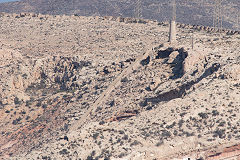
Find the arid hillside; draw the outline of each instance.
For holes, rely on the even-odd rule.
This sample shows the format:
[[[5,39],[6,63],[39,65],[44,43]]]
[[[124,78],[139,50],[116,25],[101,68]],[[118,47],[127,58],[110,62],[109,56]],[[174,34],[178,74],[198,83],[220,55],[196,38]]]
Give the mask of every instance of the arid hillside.
[[[137,0],[110,0],[91,0],[93,1],[85,0],[23,0],[15,2],[5,3],[0,4],[0,12],[17,13],[26,12],[30,12],[46,14],[61,15],[65,14],[70,15],[76,14],[82,16],[111,16],[132,17],[136,17],[136,8]],[[185,0],[177,0],[177,21],[181,23],[190,24],[195,24],[209,26],[213,25],[214,0],[191,0],[193,1]],[[171,16],[171,0],[142,0],[141,3],[142,8],[141,13],[142,18],[147,19],[152,19],[160,21],[168,21]],[[223,0],[223,6],[222,10],[223,16],[223,24],[224,28],[228,28],[232,29],[239,30],[239,25],[240,21],[238,17],[240,17],[239,12],[240,14],[240,0]]]
[[[169,24],[155,21],[116,17],[109,17],[59,16],[36,14],[2,14],[0,26],[0,116],[0,158],[5,159],[127,159],[180,159],[184,158],[201,159],[217,159],[221,157],[235,157],[239,156],[240,124],[240,98],[239,94],[240,84],[240,32],[224,30],[221,34],[212,28],[181,24],[177,24],[177,42],[173,44],[167,43],[168,37]]]

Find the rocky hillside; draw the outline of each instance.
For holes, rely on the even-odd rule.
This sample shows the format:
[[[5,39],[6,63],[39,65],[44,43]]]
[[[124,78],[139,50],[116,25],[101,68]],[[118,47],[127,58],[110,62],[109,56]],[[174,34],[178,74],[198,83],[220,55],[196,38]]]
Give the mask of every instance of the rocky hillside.
[[[0,12],[18,13],[25,12],[30,12],[46,14],[61,14],[59,15],[65,14],[70,15],[77,14],[83,16],[114,16],[131,17],[135,17],[136,1],[124,0],[118,1],[114,0],[110,1],[104,0],[95,1],[79,0],[23,0],[16,2],[4,3],[0,4]],[[195,24],[208,26],[212,26],[213,16],[213,10],[214,8],[212,0],[206,0],[202,1],[196,0],[191,1],[187,0],[177,0],[177,20],[182,23],[189,24]],[[142,0],[142,18],[149,19],[154,19],[160,21],[168,21],[171,16],[171,9],[170,0],[150,0],[152,1]],[[224,19],[223,26],[226,28],[239,29],[239,21],[237,17],[239,13],[239,9],[240,3],[238,0],[231,0],[229,1],[223,1],[223,9]]]
[[[215,148],[229,146],[239,143],[240,122],[239,117],[240,98],[239,94],[240,84],[240,71],[239,56],[240,34],[236,32],[228,32],[220,34],[209,28],[206,32],[203,27],[196,27],[185,25],[178,25],[177,44],[168,44],[168,24],[145,20],[113,18],[70,16],[59,16],[32,14],[2,14],[1,18],[0,43],[1,41],[0,60],[0,158],[5,159],[130,159],[163,159],[189,157],[197,159],[206,159],[214,156],[209,153],[217,153]],[[194,38],[194,45],[192,50],[192,34]]]

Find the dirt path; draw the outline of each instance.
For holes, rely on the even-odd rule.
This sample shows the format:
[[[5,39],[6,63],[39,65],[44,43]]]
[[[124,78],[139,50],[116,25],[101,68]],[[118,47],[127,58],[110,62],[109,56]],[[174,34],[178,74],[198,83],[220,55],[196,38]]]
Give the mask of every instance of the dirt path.
[[[84,124],[84,123],[88,121],[90,117],[90,115],[93,115],[98,106],[102,103],[106,101],[106,100],[114,89],[119,85],[121,84],[121,79],[127,76],[140,65],[140,63],[142,60],[147,58],[153,51],[153,47],[142,55],[139,56],[134,63],[132,63],[129,67],[122,71],[122,72],[108,87],[98,98],[93,105],[89,107],[85,114],[77,121],[74,124],[71,128],[74,131],[78,129],[78,127],[82,127]]]

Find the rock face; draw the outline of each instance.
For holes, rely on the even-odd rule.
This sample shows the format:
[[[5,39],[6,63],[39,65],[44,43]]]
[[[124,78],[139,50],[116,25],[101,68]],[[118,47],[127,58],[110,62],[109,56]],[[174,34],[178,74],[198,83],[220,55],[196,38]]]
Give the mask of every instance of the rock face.
[[[240,85],[239,68],[239,52],[240,38],[238,34],[230,35],[208,32],[199,27],[195,30],[182,24],[178,29],[177,42],[174,46],[167,43],[168,37],[168,28],[167,24],[144,20],[140,21],[131,19],[116,19],[105,17],[56,16],[24,14],[5,14],[0,18],[1,22],[0,39],[1,43],[0,62],[0,157],[4,159],[128,159],[168,159],[181,158],[206,159],[217,153],[222,153],[217,148],[223,145],[231,146],[239,142],[240,125],[239,120],[240,113],[239,109],[240,103],[239,89]],[[194,50],[191,46],[191,31],[195,38]]]
[[[188,57],[185,59],[184,64],[184,71],[186,72],[190,71],[193,67],[193,66],[197,66],[197,68],[202,69],[203,66],[200,65],[202,65],[205,60],[204,52],[202,51],[194,50],[196,51],[192,50],[188,52]],[[198,63],[201,62],[202,62],[202,63]]]

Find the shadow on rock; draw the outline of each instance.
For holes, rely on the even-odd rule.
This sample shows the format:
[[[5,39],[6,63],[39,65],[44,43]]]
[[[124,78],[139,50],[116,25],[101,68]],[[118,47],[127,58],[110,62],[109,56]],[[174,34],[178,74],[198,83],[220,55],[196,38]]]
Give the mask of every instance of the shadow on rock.
[[[169,101],[174,99],[184,97],[182,96],[186,95],[186,91],[188,90],[194,85],[198,83],[205,78],[211,75],[216,72],[220,68],[220,64],[216,63],[212,65],[212,66],[205,70],[205,72],[198,78],[180,86],[177,88],[161,94],[155,97],[147,98],[142,102],[139,104],[144,107],[148,105],[149,102],[153,104],[156,104],[165,101]]]

